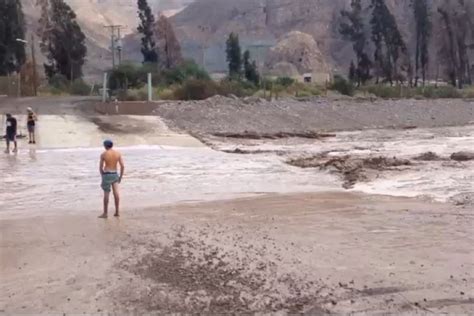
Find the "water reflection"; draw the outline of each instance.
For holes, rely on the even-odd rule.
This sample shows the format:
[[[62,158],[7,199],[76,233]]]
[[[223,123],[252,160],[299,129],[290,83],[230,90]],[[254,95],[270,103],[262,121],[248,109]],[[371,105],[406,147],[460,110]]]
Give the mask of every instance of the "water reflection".
[[[36,159],[36,148],[34,147],[30,147],[29,150],[29,156],[31,161],[36,161],[37,157]]]
[[[122,149],[126,165],[126,176],[122,184],[122,191],[125,210],[188,200],[208,200],[240,196],[244,194],[266,192],[292,192],[325,190],[329,188],[340,190],[336,176],[321,174],[314,178],[315,173],[288,166],[277,157],[271,156],[243,156],[220,153],[206,148],[178,148],[151,146]],[[0,213],[30,213],[60,211],[100,210],[101,204],[100,178],[98,172],[98,158],[101,152],[99,148],[89,149],[33,150],[29,151],[21,151],[17,158],[12,156],[0,159],[0,172],[3,176],[0,191],[0,200],[5,202],[0,205]]]

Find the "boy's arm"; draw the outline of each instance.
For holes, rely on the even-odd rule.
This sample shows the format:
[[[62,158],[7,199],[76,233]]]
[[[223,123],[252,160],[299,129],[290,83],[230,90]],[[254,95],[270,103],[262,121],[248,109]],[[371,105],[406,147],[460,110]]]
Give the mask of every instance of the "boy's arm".
[[[104,160],[103,155],[102,153],[100,157],[99,170],[100,174],[103,175],[103,170]]]
[[[119,181],[120,183],[124,174],[125,168],[124,163],[122,157],[122,155],[120,155],[119,159],[120,171],[120,176]]]

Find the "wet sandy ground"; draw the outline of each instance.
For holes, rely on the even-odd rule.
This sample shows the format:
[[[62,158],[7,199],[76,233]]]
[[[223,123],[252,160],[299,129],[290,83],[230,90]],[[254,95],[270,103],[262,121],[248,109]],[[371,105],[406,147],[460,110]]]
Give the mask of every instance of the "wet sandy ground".
[[[446,204],[421,202],[413,199],[361,195],[352,193],[321,193],[315,194],[273,195],[228,201],[187,204],[155,208],[132,213],[124,212],[123,218],[100,221],[90,216],[75,215],[1,220],[1,311],[7,313],[186,312],[227,313],[231,312],[336,313],[472,313],[474,309],[472,231],[474,215],[470,209],[455,208]]]
[[[431,162],[402,170],[391,170],[353,189],[367,192],[411,196],[428,195],[423,200],[343,191],[337,175],[317,170],[303,170],[286,164],[287,155],[316,154],[324,150],[332,155],[393,155],[412,156],[430,149],[444,157],[459,149],[471,149],[473,139],[472,126],[425,130],[344,132],[323,140],[284,139],[269,143],[226,143],[218,149],[266,150],[263,154],[238,155],[212,151],[190,137],[172,132],[156,117],[78,115],[76,105],[57,103],[45,106],[48,100],[43,100],[45,107],[40,123],[47,122],[37,147],[22,146],[19,155],[0,156],[0,227],[1,231],[0,312],[10,313],[191,312],[222,313],[226,312],[339,313],[474,313],[473,215],[471,206],[456,207],[444,201],[458,192],[472,192],[472,162],[461,163]],[[122,219],[96,220],[100,200],[97,172],[97,157],[101,149],[94,144],[109,136],[124,146],[128,169],[123,185],[125,206]],[[448,116],[439,103],[433,116],[437,126],[470,120],[472,104]],[[423,112],[423,105],[414,116],[401,118],[399,123],[407,124]],[[169,147],[169,142],[179,144],[187,148]],[[55,135],[57,129],[67,132]],[[19,113],[26,104],[18,105]],[[338,117],[337,124],[346,124]]]

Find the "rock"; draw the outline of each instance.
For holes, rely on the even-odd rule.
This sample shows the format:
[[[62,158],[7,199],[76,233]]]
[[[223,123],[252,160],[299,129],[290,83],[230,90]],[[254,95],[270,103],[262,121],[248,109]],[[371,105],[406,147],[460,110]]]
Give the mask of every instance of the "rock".
[[[454,205],[459,206],[470,206],[474,205],[474,193],[460,193],[462,194],[458,194],[451,197],[450,200]]]
[[[277,74],[278,76],[285,77],[291,77],[291,78],[299,76],[300,74],[298,70],[294,64],[287,62],[283,61],[275,64],[271,66],[271,70],[272,74]]]
[[[300,75],[307,73],[311,73],[313,77],[313,82],[324,82],[330,79],[331,75],[331,69],[327,63],[325,58],[320,48],[312,35],[297,31],[293,31],[286,34],[275,46],[271,48],[266,61],[266,66],[271,74],[278,76],[287,76],[294,73],[295,68]],[[284,71],[279,74],[278,71]]]
[[[462,161],[467,161],[474,160],[474,152],[466,151],[460,151],[462,152],[457,152],[452,154],[450,158],[453,160],[461,162]]]
[[[413,158],[414,160],[423,161],[434,161],[443,160],[443,158],[442,158],[435,153],[430,151],[421,154]]]

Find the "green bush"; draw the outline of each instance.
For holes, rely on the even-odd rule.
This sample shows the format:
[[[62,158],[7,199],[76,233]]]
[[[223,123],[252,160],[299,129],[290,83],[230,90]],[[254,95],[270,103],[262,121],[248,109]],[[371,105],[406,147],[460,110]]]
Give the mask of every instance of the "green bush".
[[[147,87],[143,87],[139,89],[118,90],[116,94],[113,99],[116,97],[118,100],[123,101],[144,101],[148,100],[148,94]]]
[[[300,92],[299,90],[295,96],[298,98],[309,98],[314,96],[316,95],[307,90],[301,90]]]
[[[112,91],[123,89],[121,90],[126,90],[130,88],[141,88],[145,84],[147,79],[146,75],[141,66],[136,65],[131,63],[123,63],[111,71],[109,75],[109,87]]]
[[[385,85],[372,85],[374,86],[363,87],[362,90],[370,93],[378,97],[386,99],[413,98],[425,98],[429,99],[446,98],[459,98],[463,96],[455,87],[451,86],[443,86],[437,87],[433,86],[419,87],[391,86]]]
[[[58,90],[65,91],[67,90],[69,83],[68,79],[64,76],[60,74],[57,74],[55,75],[49,79],[49,85],[54,88]]]
[[[423,92],[423,96],[427,98],[459,98],[463,97],[459,90],[454,87],[450,85],[446,86],[434,87],[433,86],[425,87]]]
[[[281,86],[286,88],[291,86],[291,85],[295,84],[295,79],[288,77],[278,77],[275,82],[277,84]]]
[[[247,81],[237,80],[224,79],[219,83],[218,88],[218,94],[220,95],[227,96],[234,95],[238,97],[244,97],[254,95],[257,89],[253,84]]]
[[[271,89],[272,85],[273,85],[277,82],[271,78],[266,77],[261,79],[260,86],[266,88],[267,90]]]
[[[52,86],[49,89],[49,93],[52,93],[50,94],[57,96],[66,94],[64,93],[66,92],[62,89]]]
[[[335,90],[344,95],[353,96],[355,92],[355,86],[349,81],[342,77],[338,75],[336,75],[330,87],[331,90]]]
[[[75,95],[85,96],[90,95],[91,91],[91,87],[81,79],[76,79],[70,86],[69,90],[70,94]]]
[[[203,100],[215,95],[218,94],[218,85],[214,81],[210,80],[206,80],[190,79],[185,82],[174,91],[174,98],[178,100]]]
[[[323,94],[322,88],[319,87],[315,85],[308,84],[302,83],[296,83],[290,87],[291,89],[292,94],[296,96],[297,97],[304,97],[319,96]]]
[[[176,67],[172,69],[163,71],[163,77],[164,83],[168,85],[177,84],[181,84],[190,79],[203,80],[209,80],[211,79],[207,71],[193,61],[185,61]]]
[[[169,87],[157,89],[156,94],[160,100],[174,100],[175,98],[174,92],[176,88],[177,87],[171,86]]]
[[[393,98],[400,98],[402,94],[401,90],[400,92],[400,87],[396,86],[380,85],[371,85],[373,86],[368,86],[361,89],[380,98],[388,99]],[[410,95],[408,95],[408,91],[405,91],[405,95],[407,95],[407,97],[413,97]]]
[[[470,86],[470,87],[464,89],[463,92],[463,97],[466,98],[470,98],[468,99],[474,98],[474,86]]]

